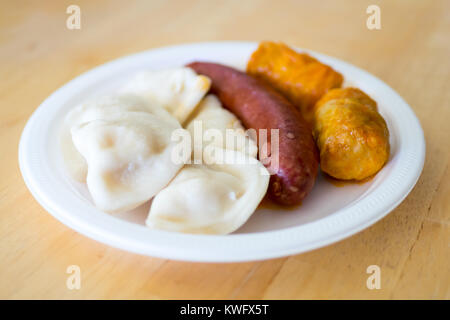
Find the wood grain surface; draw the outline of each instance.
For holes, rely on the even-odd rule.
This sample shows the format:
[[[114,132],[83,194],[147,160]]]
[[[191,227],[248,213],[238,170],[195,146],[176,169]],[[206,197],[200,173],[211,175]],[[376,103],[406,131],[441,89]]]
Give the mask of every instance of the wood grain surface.
[[[14,1],[0,0],[0,9],[0,298],[52,299],[125,298],[142,299],[197,298],[338,299],[401,299],[405,298],[450,299],[450,173],[449,169],[450,131],[450,1],[427,0],[379,1],[374,0],[334,1],[274,1],[270,0],[202,1]],[[141,256],[115,249],[86,238],[58,222],[37,203],[26,188],[19,172],[17,156],[20,134],[29,116],[48,95],[74,77],[98,65],[121,56],[161,46],[200,41],[227,40],[269,40],[281,40],[290,45],[307,48],[337,57],[367,70],[387,83],[409,103],[419,118],[424,129],[427,146],[425,167],[418,183],[403,203],[384,219],[355,236],[330,246],[300,255],[258,262],[223,264],[186,263]],[[66,29],[67,8],[72,3],[81,7],[81,30]],[[381,30],[368,30],[366,7],[376,3],[381,9]],[[373,264],[381,267],[381,290],[368,290],[366,268]],[[81,269],[81,289],[69,290],[66,286],[68,265],[78,265]]]

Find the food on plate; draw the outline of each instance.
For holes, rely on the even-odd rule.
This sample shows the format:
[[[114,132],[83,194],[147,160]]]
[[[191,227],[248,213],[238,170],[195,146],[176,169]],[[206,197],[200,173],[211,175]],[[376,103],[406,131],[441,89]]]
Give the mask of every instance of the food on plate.
[[[194,139],[194,152],[201,151],[207,146],[213,146],[240,151],[253,157],[257,157],[258,149],[256,143],[252,138],[247,135],[244,128],[237,117],[229,111],[223,108],[218,98],[214,94],[209,94],[204,98],[196,109],[186,128]],[[203,129],[198,131],[202,136],[199,138],[195,137],[196,133],[196,127]]]
[[[362,91],[354,88],[336,89],[330,91],[317,103],[313,133],[320,151],[321,169],[334,178],[345,180],[361,180],[371,176],[378,172],[388,160],[390,151],[389,138],[389,132],[385,120],[377,111],[376,103]]]
[[[133,209],[152,199],[146,223],[151,228],[189,233],[227,234],[235,231],[247,221],[265,196],[280,205],[299,205],[313,188],[319,168],[319,151],[322,170],[334,178],[348,180],[362,180],[378,172],[389,158],[389,134],[386,123],[377,110],[377,103],[358,88],[339,88],[343,80],[342,75],[308,55],[299,53],[282,44],[264,41],[252,55],[247,67],[248,74],[220,64],[204,62],[194,62],[185,67],[139,73],[115,94],[92,99],[75,107],[65,118],[62,142],[64,157],[73,176],[80,181],[85,181],[95,205],[105,212],[119,212]],[[177,141],[176,137],[182,137],[183,141]]]
[[[247,73],[264,80],[284,95],[296,106],[301,110],[302,114],[309,124],[312,124],[314,113],[314,106],[321,96],[331,89],[341,87],[343,80],[343,76],[328,66],[320,62],[316,59],[305,53],[299,53],[282,43],[265,41],[260,43],[256,51],[253,52],[247,66]]]
[[[158,103],[163,107],[182,124],[183,124],[210,88],[210,81],[207,77],[197,74],[188,68],[173,68],[161,70],[149,71],[140,72],[129,81],[121,90],[122,93],[126,93],[135,94],[143,97],[148,101],[152,103]]]
[[[298,110],[289,101],[276,91],[260,80],[232,68],[220,64],[201,62],[196,62],[188,65],[193,70],[208,77],[212,80],[211,91],[217,95],[225,107],[235,114],[242,122],[245,127],[257,130],[266,129],[268,140],[267,146],[258,136],[258,145],[259,149],[273,150],[270,145],[271,141],[272,129],[278,129],[279,141],[279,147],[276,155],[270,154],[268,159],[260,159],[270,171],[273,167],[267,160],[271,161],[274,156],[278,156],[278,169],[271,175],[268,192],[270,198],[279,204],[288,205],[299,204],[312,189],[318,172],[318,153],[309,127]]]
[[[153,108],[149,105],[139,103],[140,99],[124,98],[120,97],[110,99],[111,104],[93,103],[90,107],[82,106],[68,117],[75,121],[71,128],[71,135],[75,147],[85,160],[87,167],[87,174],[86,183],[94,202],[96,206],[102,210],[110,212],[124,211],[132,209],[147,201],[170,182],[183,165],[172,161],[171,156],[176,143],[171,141],[171,135],[174,130],[183,130],[178,122],[160,106]]]
[[[186,165],[167,187],[158,193],[153,200],[146,223],[149,227],[172,231],[189,233],[222,234],[231,233],[243,225],[255,210],[266,193],[269,181],[268,173],[262,175],[260,171],[266,171],[263,165],[256,159],[237,151],[219,148],[213,148],[213,152],[204,152],[204,163],[200,165]]]

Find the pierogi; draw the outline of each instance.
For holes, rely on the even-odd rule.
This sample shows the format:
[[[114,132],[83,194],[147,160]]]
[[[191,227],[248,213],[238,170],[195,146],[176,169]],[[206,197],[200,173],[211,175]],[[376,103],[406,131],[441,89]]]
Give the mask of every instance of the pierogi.
[[[82,182],[86,182],[87,170],[87,164],[85,160],[74,146],[70,132],[71,128],[94,120],[100,120],[113,114],[128,112],[144,112],[152,114],[156,117],[160,118],[174,126],[179,126],[178,121],[174,118],[165,110],[160,106],[155,103],[148,103],[141,97],[130,94],[122,95],[108,95],[89,100],[79,105],[67,114],[63,125],[61,142],[62,152],[66,166],[72,177],[76,180]]]
[[[121,90],[122,93],[130,93],[138,95],[150,102],[159,104],[163,107],[182,124],[183,124],[210,88],[211,80],[207,77],[202,75],[198,75],[190,68],[182,67],[184,68],[178,68],[140,72],[129,81]]]
[[[161,118],[145,112],[124,112],[110,114],[102,119],[93,120],[73,127],[71,131],[74,144],[76,148],[84,158],[88,166],[86,183],[96,206],[102,210],[110,212],[124,211],[132,209],[147,201],[170,182],[183,165],[172,161],[172,150],[177,144],[171,141],[171,134],[175,129],[183,130],[174,122],[165,121]]]
[[[256,159],[238,151],[219,148],[211,148],[212,152],[204,152],[203,157],[204,163],[199,165],[191,164],[184,167],[168,186],[163,189],[154,197],[146,223],[149,227],[171,231],[190,233],[217,234],[226,234],[234,231],[244,224],[255,210],[267,191],[269,180],[269,174],[263,165]]]

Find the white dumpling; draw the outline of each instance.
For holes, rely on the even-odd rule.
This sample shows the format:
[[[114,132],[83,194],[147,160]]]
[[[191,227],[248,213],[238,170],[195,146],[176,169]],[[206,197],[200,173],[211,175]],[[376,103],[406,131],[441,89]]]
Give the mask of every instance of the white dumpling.
[[[106,95],[90,100],[79,105],[69,112],[66,117],[65,121],[70,127],[91,121],[105,118],[105,117],[115,113],[130,112],[146,112],[162,118],[166,121],[176,123],[176,120],[156,102],[150,103],[143,98],[139,96],[131,94],[115,94],[113,95]]]
[[[185,67],[180,68],[176,68],[160,70],[140,72],[129,81],[121,90],[122,93],[130,93],[139,95],[152,102],[155,102],[161,105],[182,124],[189,116],[203,97],[209,90],[211,82],[209,78],[202,75],[197,75],[192,69]]]
[[[162,118],[146,112],[116,112],[102,118],[83,123],[71,129],[72,137],[75,147],[85,159],[88,167],[86,183],[96,206],[102,210],[110,212],[124,211],[132,209],[147,201],[171,181],[183,164],[172,161],[172,151],[176,143],[171,141],[171,135],[174,130],[183,130],[177,122],[167,121]]]
[[[193,117],[190,121],[186,128],[190,133],[192,138],[194,138],[195,127],[200,128],[201,125],[202,130],[196,129],[202,135],[194,139],[194,150],[200,150],[211,144],[217,147],[235,150],[248,154],[252,157],[256,157],[258,149],[255,141],[247,135],[244,128],[239,120],[234,114],[222,107],[221,103],[215,95],[209,93],[201,102],[197,108]],[[216,136],[213,130],[217,130],[220,135]]]
[[[217,234],[226,234],[234,231],[244,224],[255,210],[267,191],[270,176],[265,168],[259,161],[240,152],[212,147],[213,153],[204,153],[204,163],[200,165],[186,165],[169,185],[158,193],[152,201],[149,215],[146,221],[147,226],[163,230],[190,233]]]
[[[171,116],[168,112],[159,105],[155,103],[152,104],[147,102],[141,97],[129,94],[122,95],[107,95],[92,99],[79,105],[69,112],[66,117],[64,123],[64,127],[62,131],[61,147],[65,163],[71,175],[74,179],[82,182],[86,182],[87,169],[87,165],[85,160],[79,153],[73,144],[70,132],[71,128],[94,120],[101,120],[114,114],[126,112],[144,112],[149,113],[161,118],[175,126],[179,125],[177,120]]]

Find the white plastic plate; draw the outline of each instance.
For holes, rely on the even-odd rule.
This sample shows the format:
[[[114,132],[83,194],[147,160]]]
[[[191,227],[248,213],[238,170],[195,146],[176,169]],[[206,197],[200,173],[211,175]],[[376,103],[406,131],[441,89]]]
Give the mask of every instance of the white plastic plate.
[[[91,238],[117,248],[145,255],[180,260],[212,262],[230,262],[266,259],[300,253],[333,243],[363,230],[383,217],[396,207],[407,195],[415,184],[423,168],[425,152],[425,142],[420,123],[407,103],[392,89],[383,82],[365,71],[335,58],[304,50],[343,74],[347,85],[357,86],[376,100],[390,130],[391,155],[388,163],[374,178],[364,184],[346,184],[338,187],[320,174],[312,192],[299,207],[293,210],[284,210],[260,207],[245,225],[233,234],[223,236],[182,234],[148,229],[144,223],[150,204],[144,205],[132,211],[116,215],[107,214],[95,208],[85,185],[73,181],[65,170],[59,144],[59,129],[64,117],[70,109],[88,98],[113,91],[120,86],[136,72],[145,69],[158,69],[180,66],[195,60],[218,62],[244,70],[249,56],[257,47],[257,43],[239,42],[215,42],[183,45],[156,49],[121,58],[96,68],[74,79],[55,92],[43,102],[30,118],[22,134],[19,149],[20,168],[27,186],[38,202],[52,215],[66,225]]]

